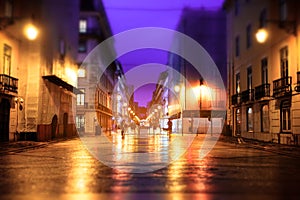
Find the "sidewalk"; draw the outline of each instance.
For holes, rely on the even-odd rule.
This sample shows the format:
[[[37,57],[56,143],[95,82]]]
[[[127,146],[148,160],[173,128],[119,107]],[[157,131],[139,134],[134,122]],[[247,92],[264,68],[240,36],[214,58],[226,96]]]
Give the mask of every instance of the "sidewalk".
[[[274,143],[261,141],[251,139],[241,138],[242,137],[225,136],[221,135],[219,139],[221,141],[225,142],[234,143],[240,146],[245,146],[245,147],[257,149],[266,151],[295,158],[300,158],[300,146],[289,145],[281,144]]]
[[[21,141],[13,142],[15,141],[9,142],[4,142],[0,143],[0,156],[2,155],[6,155],[12,153],[16,153],[25,151],[30,149],[39,148],[45,147],[50,144],[53,143],[64,141],[76,138],[79,138],[75,136],[76,137],[66,138],[59,138],[49,141],[44,142],[28,141]]]

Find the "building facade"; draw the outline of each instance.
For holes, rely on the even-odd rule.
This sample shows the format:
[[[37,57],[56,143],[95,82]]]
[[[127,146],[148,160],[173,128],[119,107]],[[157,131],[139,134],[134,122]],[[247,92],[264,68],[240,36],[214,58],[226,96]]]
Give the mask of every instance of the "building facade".
[[[299,63],[299,25],[300,15],[299,11],[300,5],[299,1],[289,0],[280,0],[276,1],[266,0],[261,1],[257,0],[241,0],[229,1],[224,2],[224,7],[227,12],[227,32],[228,94],[229,99],[227,113],[228,125],[231,127],[233,136],[239,136],[259,140],[287,144],[299,144],[300,125],[300,109],[299,81],[300,76]]]
[[[75,102],[75,93],[79,92],[76,87],[77,83],[77,67],[76,62],[78,34],[73,32],[77,29],[79,10],[79,1],[74,1],[70,0],[63,4],[57,0],[44,0],[40,1],[34,0],[27,1],[15,0],[0,0],[1,13],[0,20],[1,25],[0,34],[0,53],[3,57],[0,62],[1,68],[1,83],[2,87],[1,94],[1,141],[7,141],[25,139],[30,139],[42,141],[51,139],[57,137],[63,137],[75,135],[76,131],[74,122],[75,112],[74,102]],[[27,40],[23,34],[24,26],[30,23],[38,27],[38,34],[36,40]]]
[[[117,109],[117,107],[113,106],[114,90],[115,83],[118,79],[118,74],[117,72],[121,66],[118,62],[114,62],[103,72],[101,76],[97,75],[102,66],[96,65],[85,65],[84,60],[95,47],[112,35],[103,5],[101,0],[80,0],[80,6],[79,31],[78,54],[77,61],[79,66],[78,81],[78,87],[83,93],[77,95],[77,104],[76,108],[77,112],[76,119],[76,124],[77,128],[81,134],[94,134],[99,131],[100,126],[102,127],[101,131],[111,131],[114,122],[113,109]],[[114,56],[114,49],[108,47],[106,52],[107,56]]]
[[[168,97],[168,112],[173,121],[174,125],[178,124],[175,132],[190,133],[207,133],[208,128],[212,132],[217,133],[221,133],[224,120],[224,115],[226,107],[226,98],[224,88],[226,81],[226,31],[225,33],[226,26],[225,13],[220,10],[211,10],[187,8],[183,10],[182,15],[178,24],[177,30],[183,33],[198,42],[210,56],[216,65],[221,76],[223,86],[213,83],[208,87],[207,81],[197,69],[190,63],[178,55],[170,53],[168,64],[173,69],[169,72],[168,83],[169,90]],[[186,51],[184,41],[173,41],[173,48],[181,52]],[[204,70],[208,69],[208,66],[197,66]],[[213,119],[210,118],[214,115]],[[188,52],[191,54],[194,52]],[[211,59],[207,57],[206,59]]]

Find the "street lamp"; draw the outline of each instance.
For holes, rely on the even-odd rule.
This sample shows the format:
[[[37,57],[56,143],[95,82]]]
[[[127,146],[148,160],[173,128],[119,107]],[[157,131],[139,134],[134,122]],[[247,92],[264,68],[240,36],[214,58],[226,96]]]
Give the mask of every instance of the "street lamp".
[[[296,35],[296,21],[289,21],[271,20],[265,20],[265,23],[273,23],[277,24],[280,29],[284,29],[287,33],[291,34]],[[267,40],[268,36],[268,34],[267,30],[263,27],[262,27],[258,29],[255,35],[256,39],[259,43],[263,43]]]
[[[0,30],[5,29],[9,26],[10,26],[14,25],[16,21],[23,21],[22,23],[24,24],[23,31],[23,33],[28,40],[34,40],[38,37],[39,31],[39,29],[32,23],[33,19],[27,19],[24,17],[0,17],[0,24],[3,26],[0,26]]]
[[[24,33],[27,38],[27,39],[31,40],[35,40],[37,37],[39,33],[39,31],[36,26],[35,26],[32,24],[27,24],[24,29]]]
[[[263,28],[260,29],[259,28],[256,34],[255,33],[256,39],[259,43],[264,43],[266,40],[268,36],[268,35],[267,31]]]

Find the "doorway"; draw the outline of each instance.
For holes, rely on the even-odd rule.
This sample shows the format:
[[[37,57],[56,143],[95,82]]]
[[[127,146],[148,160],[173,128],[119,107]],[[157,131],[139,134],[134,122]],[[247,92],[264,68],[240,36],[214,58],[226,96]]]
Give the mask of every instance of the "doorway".
[[[0,142],[8,142],[9,140],[9,128],[10,110],[10,101],[8,99],[2,98],[4,99],[0,99]]]

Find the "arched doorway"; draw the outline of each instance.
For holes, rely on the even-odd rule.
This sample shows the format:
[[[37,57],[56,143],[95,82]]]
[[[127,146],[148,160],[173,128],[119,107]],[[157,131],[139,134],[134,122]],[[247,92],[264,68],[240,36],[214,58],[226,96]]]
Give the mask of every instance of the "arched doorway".
[[[54,115],[52,119],[51,126],[51,135],[52,139],[56,137],[57,127],[58,123],[58,119],[57,115]]]
[[[9,128],[10,110],[10,101],[7,99],[3,98],[1,99],[0,100],[0,142],[5,142],[9,141]]]

